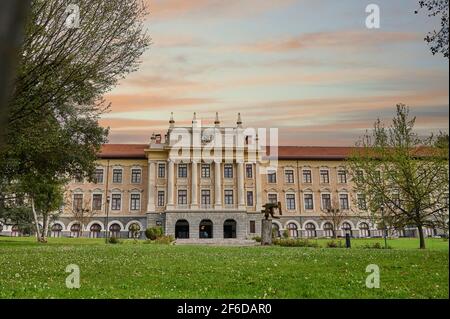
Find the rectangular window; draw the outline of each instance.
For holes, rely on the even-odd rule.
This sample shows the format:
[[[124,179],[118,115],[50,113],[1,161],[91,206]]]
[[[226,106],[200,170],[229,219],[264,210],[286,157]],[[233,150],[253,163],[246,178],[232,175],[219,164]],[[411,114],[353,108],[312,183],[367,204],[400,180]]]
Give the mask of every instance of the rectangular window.
[[[132,169],[131,172],[131,183],[141,183],[141,169]]]
[[[178,177],[181,178],[187,178],[187,164],[178,164]]]
[[[122,183],[122,169],[113,169],[113,183]]]
[[[159,207],[161,207],[165,206],[165,192],[163,191],[158,191],[157,199],[157,203]]]
[[[250,179],[253,178],[253,168],[252,164],[246,164],[246,177]]]
[[[331,195],[329,194],[323,194],[321,195],[322,199],[322,209],[325,210],[331,209]]]
[[[83,194],[74,194],[73,201],[73,210],[76,211],[80,211],[83,207]]]
[[[303,170],[303,182],[306,183],[312,183],[312,174],[311,170]]]
[[[208,208],[211,203],[211,201],[210,190],[201,190],[201,204],[202,206]]]
[[[178,190],[178,204],[181,205],[187,205],[187,190]]]
[[[269,171],[267,176],[268,178],[268,183],[276,183],[276,171]]]
[[[313,200],[313,194],[304,194],[304,198],[305,208],[307,210],[312,210],[314,209]]]
[[[210,178],[210,164],[202,164],[201,167],[201,177],[204,178]]]
[[[292,170],[285,170],[285,179],[286,183],[294,183],[294,171]]]
[[[102,206],[102,194],[93,194],[92,209],[93,210],[101,210]]]
[[[111,207],[112,210],[121,210],[121,194],[112,194]]]
[[[327,170],[320,170],[320,182],[323,183],[328,184],[330,182],[329,177],[329,171]]]
[[[367,208],[366,199],[364,195],[365,194],[359,194],[357,195],[358,203],[358,208],[361,210],[366,210]]]
[[[224,164],[224,178],[233,178],[233,165],[231,164]]]
[[[163,163],[159,163],[158,166],[158,178],[165,178],[165,172],[166,172],[165,168],[165,164]]]
[[[256,222],[254,221],[250,221],[250,233],[256,233]]]
[[[343,210],[347,210],[349,209],[349,205],[348,194],[341,194],[339,195],[340,203],[340,208]]]
[[[225,190],[225,195],[224,193],[225,197],[225,205],[233,205],[234,201],[233,200],[233,190]]]
[[[253,206],[253,191],[247,191],[247,206]]]
[[[338,173],[338,182],[342,184],[347,183],[347,175],[345,170],[339,170]]]
[[[103,169],[96,169],[95,172],[95,183],[101,184],[102,182],[103,184]]]
[[[268,202],[273,204],[277,204],[278,201],[277,194],[268,194]]]
[[[140,210],[140,194],[131,194],[131,205],[130,209],[133,210]]]
[[[286,206],[288,210],[294,210],[296,209],[295,200],[295,194],[287,194],[286,197]]]

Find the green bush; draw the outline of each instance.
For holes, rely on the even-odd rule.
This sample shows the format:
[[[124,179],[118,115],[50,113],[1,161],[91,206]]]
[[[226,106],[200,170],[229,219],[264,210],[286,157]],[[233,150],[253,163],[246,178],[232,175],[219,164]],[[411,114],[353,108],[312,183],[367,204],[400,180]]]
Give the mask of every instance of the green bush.
[[[146,229],[145,234],[147,238],[151,240],[155,240],[163,236],[163,231],[162,227],[158,226],[156,227],[151,227]]]
[[[362,246],[362,248],[367,249],[385,249],[384,244],[382,245],[381,243],[377,242],[376,242],[372,244],[368,243]],[[388,245],[386,248],[389,249],[393,248],[392,247]]]
[[[147,239],[149,240],[144,241],[144,244],[164,244],[168,245],[172,243],[175,240],[173,236],[161,236],[153,240]]]
[[[120,243],[119,239],[115,237],[109,237],[108,242],[111,244],[116,244]]]
[[[282,246],[287,247],[312,247],[316,248],[320,245],[316,242],[312,242],[308,240],[302,239],[275,239],[273,242],[274,245]]]
[[[289,231],[285,229],[282,234],[283,238],[287,239],[288,237],[289,239]]]
[[[261,237],[260,236],[256,236],[251,239],[255,240],[257,242],[261,242]]]

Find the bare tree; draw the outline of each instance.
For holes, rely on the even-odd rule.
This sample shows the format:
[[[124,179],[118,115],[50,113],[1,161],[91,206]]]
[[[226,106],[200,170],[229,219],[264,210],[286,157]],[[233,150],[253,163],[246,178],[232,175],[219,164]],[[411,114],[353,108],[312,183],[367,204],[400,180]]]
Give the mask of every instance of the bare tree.
[[[320,218],[332,224],[333,228],[333,238],[336,240],[339,229],[339,227],[348,214],[343,210],[340,207],[338,200],[335,199],[331,202],[330,202],[328,207],[324,207],[323,212],[323,213]]]
[[[65,204],[68,209],[69,214],[73,217],[73,219],[80,223],[81,228],[80,233],[81,237],[83,233],[83,230],[93,219],[97,212],[93,210],[91,197],[89,195],[86,199],[84,195],[81,204],[76,202],[70,194],[70,192],[66,192],[66,199]]]

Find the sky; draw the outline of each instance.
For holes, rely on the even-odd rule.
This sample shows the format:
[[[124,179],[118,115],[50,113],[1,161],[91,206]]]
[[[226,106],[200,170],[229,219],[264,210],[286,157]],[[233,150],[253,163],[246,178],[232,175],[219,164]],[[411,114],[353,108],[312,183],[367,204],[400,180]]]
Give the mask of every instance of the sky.
[[[418,0],[202,0],[146,0],[150,11],[145,25],[152,39],[152,44],[142,57],[139,69],[120,82],[105,98],[111,103],[111,111],[101,117],[100,124],[110,128],[109,143],[148,143],[152,132],[165,133],[172,111],[177,125],[190,125],[194,111],[205,126],[213,123],[217,111],[223,125],[234,126],[239,111],[245,127],[264,128],[279,128],[279,145],[310,145],[333,146],[354,145],[357,139],[379,118],[388,123],[393,118],[396,103],[408,104],[413,116],[417,116],[416,129],[421,135],[448,130],[449,108],[449,61],[442,56],[433,56],[422,38],[439,24],[439,20],[427,17],[426,12],[413,13],[418,9]],[[373,3],[380,7],[380,29],[366,29],[366,6]]]

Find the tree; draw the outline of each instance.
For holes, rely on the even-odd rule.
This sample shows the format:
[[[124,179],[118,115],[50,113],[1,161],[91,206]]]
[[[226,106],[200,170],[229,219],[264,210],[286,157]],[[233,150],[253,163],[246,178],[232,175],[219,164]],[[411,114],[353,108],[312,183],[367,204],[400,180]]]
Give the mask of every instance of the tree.
[[[444,57],[449,58],[449,53],[448,49],[449,41],[449,19],[448,15],[449,5],[449,0],[422,0],[418,2],[421,9],[426,8],[428,11],[428,17],[440,17],[441,29],[438,31],[434,30],[428,33],[424,40],[431,45],[431,51],[433,55],[440,53],[444,55]],[[416,15],[419,11],[415,11]]]
[[[386,220],[395,228],[412,225],[418,229],[420,241],[420,248],[425,248],[424,227],[433,227],[433,217],[443,210],[448,210],[448,203],[446,199],[448,195],[448,148],[436,147],[436,137],[432,135],[426,138],[420,138],[414,131],[415,117],[409,118],[409,108],[403,104],[399,104],[391,125],[387,129],[379,119],[375,122],[373,132],[367,132],[357,143],[356,151],[350,156],[349,161],[350,174],[353,178],[356,191],[366,197],[372,214],[379,214],[383,206]]]
[[[137,69],[140,57],[149,44],[150,40],[144,29],[145,6],[143,0],[99,0],[94,2],[78,0],[32,0],[30,12],[13,87],[13,93],[9,103],[9,114],[5,136],[5,146],[0,149],[0,193],[6,192],[4,188],[12,182],[27,179],[30,174],[36,177],[37,181],[56,181],[60,178],[86,177],[91,181],[94,174],[97,155],[101,147],[107,140],[108,130],[99,126],[98,121],[100,115],[108,110],[109,106],[103,99],[103,94],[107,92],[129,73]],[[32,187],[26,194],[34,192]]]
[[[339,226],[342,223],[346,216],[346,213],[342,210],[341,210],[339,206],[339,202],[337,200],[333,200],[330,204],[329,207],[323,208],[323,213],[320,218],[332,224],[333,228],[333,238],[336,239],[339,230]]]
[[[83,198],[81,206],[74,205],[74,201],[72,196],[67,192],[66,193],[65,206],[69,208],[68,211],[72,215],[73,219],[79,222],[81,226],[80,232],[80,236],[82,236],[83,230],[86,225],[92,220],[96,213],[92,208],[92,202],[90,198]]]

